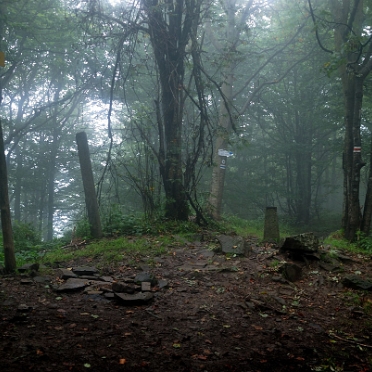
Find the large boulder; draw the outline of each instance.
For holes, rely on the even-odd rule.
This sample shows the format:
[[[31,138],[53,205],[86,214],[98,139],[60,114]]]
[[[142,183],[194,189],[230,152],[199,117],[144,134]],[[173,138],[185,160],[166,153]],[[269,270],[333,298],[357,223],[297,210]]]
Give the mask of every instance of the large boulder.
[[[317,237],[311,232],[305,233],[294,236],[288,237],[285,240],[281,248],[281,252],[287,252],[292,253],[296,255],[310,254],[318,252],[319,246],[319,241]]]

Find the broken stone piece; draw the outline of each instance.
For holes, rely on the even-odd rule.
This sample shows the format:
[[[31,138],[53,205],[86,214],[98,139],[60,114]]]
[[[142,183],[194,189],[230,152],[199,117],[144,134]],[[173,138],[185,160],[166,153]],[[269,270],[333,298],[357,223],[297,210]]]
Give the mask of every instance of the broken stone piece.
[[[150,292],[141,292],[139,293],[133,294],[119,293],[115,293],[115,296],[120,303],[124,305],[136,305],[145,304],[152,300],[154,295]]]
[[[17,269],[21,273],[23,273],[29,270],[29,271],[33,271],[32,270],[36,272],[39,270],[39,265],[38,263],[35,263],[31,264],[25,264]]]
[[[113,282],[112,285],[112,289],[114,292],[123,293],[133,294],[135,291],[134,285],[126,284],[128,283],[118,282]]]
[[[57,292],[72,291],[84,288],[90,283],[87,280],[78,278],[71,278],[57,288],[56,289]]]
[[[168,287],[169,284],[167,280],[161,279],[158,281],[158,285],[159,289],[165,288]]]
[[[362,279],[358,276],[354,275],[349,275],[351,276],[347,276],[342,280],[342,284],[346,287],[359,290],[366,290],[371,291],[372,289],[372,281],[370,280],[366,280]]]
[[[288,251],[291,253],[296,253],[300,254],[317,252],[319,248],[319,242],[318,238],[311,231],[310,233],[305,233],[294,236],[288,237],[285,240],[280,250],[283,252]]]
[[[59,277],[64,280],[66,280],[70,278],[76,278],[78,277],[77,274],[76,274],[70,270],[63,268],[61,268],[57,270]]]
[[[99,272],[95,267],[81,266],[82,267],[77,267],[72,269],[72,271],[76,274],[80,276],[81,275],[91,275],[98,274]]]
[[[143,292],[147,292],[151,291],[151,282],[142,282],[141,285],[141,289]]]
[[[241,236],[240,236],[218,235],[217,238],[221,246],[221,251],[224,253],[235,254],[237,255],[248,256],[250,252],[250,247],[249,247]]]
[[[157,281],[155,277],[151,274],[147,272],[144,272],[137,274],[134,279],[134,280],[136,283],[141,282],[149,282],[153,285],[156,285],[157,283]]]
[[[109,276],[100,276],[99,278],[101,281],[108,282],[112,283],[114,281],[113,277]]]
[[[31,306],[29,306],[25,304],[21,304],[17,307],[17,311],[23,312],[27,312],[32,310],[34,308]]]
[[[291,282],[294,282],[300,280],[302,276],[302,268],[299,266],[295,264],[291,263],[285,263],[284,265],[280,267],[280,270],[284,278]]]

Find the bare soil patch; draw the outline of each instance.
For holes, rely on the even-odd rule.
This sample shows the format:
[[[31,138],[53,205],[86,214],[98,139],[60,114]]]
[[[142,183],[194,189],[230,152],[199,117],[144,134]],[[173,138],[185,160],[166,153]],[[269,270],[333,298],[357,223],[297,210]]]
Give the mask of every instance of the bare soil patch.
[[[292,262],[271,245],[261,246],[251,240],[252,251],[249,257],[238,257],[215,254],[207,248],[207,243],[189,243],[169,249],[169,253],[159,257],[138,259],[136,263],[101,267],[98,260],[82,260],[63,263],[64,268],[85,265],[99,267],[101,276],[112,277],[114,281],[121,281],[142,272],[149,272],[166,287],[152,286],[153,301],[141,306],[125,306],[116,300],[93,293],[88,294],[82,289],[72,292],[57,292],[53,289],[63,283],[58,270],[50,270],[44,279],[27,275],[0,276],[0,349],[1,371],[240,371],[370,371],[372,361],[372,296],[370,292],[345,288],[341,280],[348,274],[358,275],[362,278],[372,278],[372,261],[370,256],[353,255],[336,265],[316,260],[295,262],[302,267],[302,279],[293,283],[284,279],[278,271],[281,262]]]

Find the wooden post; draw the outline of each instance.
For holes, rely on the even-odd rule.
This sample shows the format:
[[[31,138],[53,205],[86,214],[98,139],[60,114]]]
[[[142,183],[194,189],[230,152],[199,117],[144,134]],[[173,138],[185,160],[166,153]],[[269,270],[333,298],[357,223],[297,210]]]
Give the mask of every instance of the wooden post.
[[[76,134],[76,139],[78,150],[80,164],[85,197],[86,206],[88,215],[88,219],[90,226],[90,230],[92,237],[97,238],[102,238],[102,231],[98,205],[97,199],[95,191],[94,181],[89,150],[86,132],[80,132]]]
[[[265,219],[264,232],[264,241],[271,242],[279,242],[280,236],[279,231],[279,227],[277,213],[277,207],[266,207]]]

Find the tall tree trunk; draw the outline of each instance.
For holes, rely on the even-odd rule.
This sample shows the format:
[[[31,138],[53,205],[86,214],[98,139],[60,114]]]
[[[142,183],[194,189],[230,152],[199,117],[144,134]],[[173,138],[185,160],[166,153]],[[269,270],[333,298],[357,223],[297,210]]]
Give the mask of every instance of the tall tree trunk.
[[[90,226],[90,230],[92,237],[97,238],[97,239],[102,237],[102,231],[98,205],[95,189],[88,144],[87,137],[85,132],[81,132],[76,134],[76,140],[78,147],[78,151],[80,164],[83,183],[84,189],[86,206],[88,215],[88,219]]]
[[[218,149],[226,149],[231,129],[230,107],[233,97],[233,77],[236,65],[234,54],[236,51],[236,45],[238,41],[237,26],[235,20],[235,0],[225,0],[225,6],[227,17],[227,23],[226,42],[228,51],[226,59],[228,58],[226,67],[223,72],[224,80],[221,89],[224,98],[220,100],[219,118],[218,127],[216,133],[214,146],[213,165],[209,201],[209,213],[213,218],[217,220],[221,218],[224,186],[226,171],[227,159],[218,155]],[[249,13],[246,11],[246,16],[240,22],[244,22]]]
[[[21,221],[21,200],[22,178],[22,166],[23,160],[22,151],[20,148],[19,143],[15,151],[16,159],[15,185],[14,188],[14,219],[17,221]]]
[[[228,138],[231,127],[230,117],[224,101],[222,99],[219,115],[219,123],[217,131],[217,136],[214,145],[213,165],[209,203],[209,210],[210,214],[214,219],[219,220],[221,217],[224,186],[227,162],[227,158],[223,157],[218,154],[218,149],[226,149],[228,141]],[[224,82],[221,90],[228,104],[232,98],[232,83],[233,77],[232,70]]]
[[[1,121],[0,122],[0,198],[1,220],[3,240],[4,253],[5,269],[6,272],[14,272],[16,268],[16,263],[13,237],[11,219],[9,200],[8,189],[8,181],[3,136]],[[0,89],[0,96],[1,94],[1,87]],[[1,104],[1,97],[0,102]]]
[[[143,5],[148,18],[148,25],[151,43],[154,51],[155,60],[159,73],[161,106],[161,111],[158,116],[159,139],[160,143],[159,158],[159,164],[166,197],[165,206],[165,216],[170,219],[187,220],[189,212],[186,194],[183,186],[182,137],[183,103],[183,85],[185,68],[184,64],[186,53],[186,47],[189,40],[193,19],[198,17],[197,11],[198,7],[196,2],[180,0],[168,1],[159,6],[159,0],[144,0]],[[164,5],[164,11],[161,10]]]
[[[371,136],[370,156],[369,169],[369,173],[367,185],[367,191],[366,193],[364,206],[363,217],[361,227],[361,231],[367,236],[369,236],[372,219],[372,133]]]
[[[59,128],[54,128],[53,133],[53,139],[50,154],[49,164],[48,171],[47,192],[48,196],[47,210],[47,240],[51,241],[53,238],[54,229],[53,231],[54,214],[54,193],[55,185],[56,159],[58,151],[59,145],[58,141],[59,133]]]
[[[363,97],[363,79],[355,76],[343,76],[345,107],[345,126],[344,157],[344,162],[343,166],[345,182],[344,199],[345,197],[345,206],[343,220],[343,226],[345,233],[345,237],[350,240],[354,240],[357,232],[361,227],[362,216],[359,197],[360,179],[360,174],[361,168],[366,164],[362,161],[361,152],[361,137],[360,132],[362,103]]]

